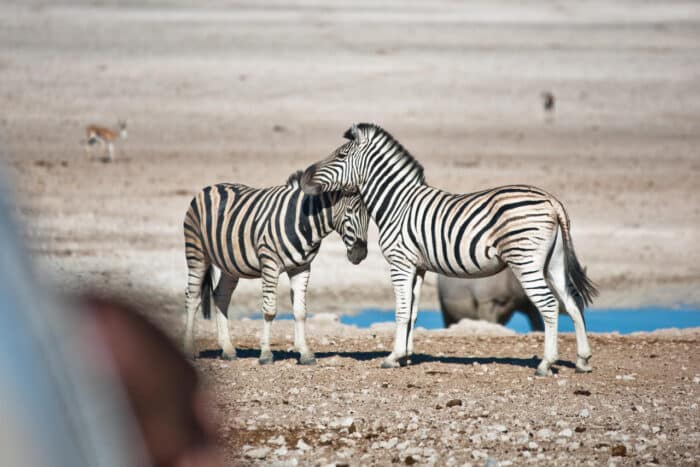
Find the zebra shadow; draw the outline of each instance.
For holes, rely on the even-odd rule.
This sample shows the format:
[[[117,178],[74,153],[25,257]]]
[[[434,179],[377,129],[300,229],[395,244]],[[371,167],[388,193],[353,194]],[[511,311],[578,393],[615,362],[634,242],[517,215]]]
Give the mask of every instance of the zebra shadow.
[[[534,356],[529,358],[507,357],[470,357],[448,356],[436,356],[428,354],[414,354],[411,358],[411,367],[427,363],[436,363],[462,365],[470,366],[475,364],[486,365],[491,364],[517,366],[525,368],[536,369],[540,362],[539,358]],[[389,351],[360,351],[340,352],[319,352],[315,353],[317,360],[325,359],[334,357],[349,358],[359,361],[379,360],[389,355]],[[300,353],[291,351],[273,350],[273,357],[274,361],[298,360]],[[238,358],[258,359],[260,355],[260,349],[239,349],[236,350]],[[221,355],[221,349],[209,349],[200,352],[199,358],[219,359]],[[575,363],[563,360],[557,360],[554,365],[575,369]],[[553,367],[552,371],[557,374],[557,369]]]
[[[316,352],[315,355],[317,360],[329,358],[336,356],[343,358],[351,358],[360,361],[365,361],[383,358],[389,355],[389,352],[383,351],[372,351],[368,352]],[[274,361],[294,360],[298,360],[299,356],[299,352],[290,351],[272,350]],[[260,349],[246,349],[236,348],[237,358],[258,359],[260,356]],[[207,359],[217,359],[221,357],[222,351],[219,349],[208,349],[200,352],[198,358]]]

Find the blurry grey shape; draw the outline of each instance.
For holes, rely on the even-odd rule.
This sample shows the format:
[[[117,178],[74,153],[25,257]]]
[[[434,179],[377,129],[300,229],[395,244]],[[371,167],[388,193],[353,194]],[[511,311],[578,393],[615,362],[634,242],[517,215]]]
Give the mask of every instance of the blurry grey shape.
[[[8,209],[6,189],[0,186],[0,270],[0,455],[3,465],[11,466],[100,467],[146,466],[143,442],[138,435],[122,390],[109,368],[109,360],[105,358],[106,367],[98,371],[93,361],[105,350],[88,344],[84,335],[78,335],[81,324],[74,313],[70,313],[38,283],[31,270],[27,254],[18,237]]]
[[[510,269],[506,267],[504,271],[492,276],[475,279],[452,278],[441,275],[438,276],[438,293],[443,317],[446,327],[456,323],[465,318],[502,324],[506,324],[516,311],[523,312],[528,318],[532,330],[543,331],[544,325],[541,316],[536,308],[528,298]]]

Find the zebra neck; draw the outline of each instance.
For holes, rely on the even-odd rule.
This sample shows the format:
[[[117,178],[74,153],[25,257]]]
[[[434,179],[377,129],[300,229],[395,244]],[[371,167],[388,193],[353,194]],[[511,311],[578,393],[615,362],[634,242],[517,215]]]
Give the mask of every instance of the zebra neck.
[[[335,204],[331,194],[327,193],[323,193],[319,196],[309,198],[310,206],[310,211],[308,215],[311,233],[310,239],[315,244],[320,243],[322,239],[328,235],[334,230],[333,225],[334,220],[333,211]]]
[[[370,170],[371,175],[368,179],[360,188],[363,200],[371,216],[378,226],[382,227],[401,211],[401,207],[405,205],[418,187],[424,185],[422,169],[412,157],[398,153],[386,156],[378,160]]]

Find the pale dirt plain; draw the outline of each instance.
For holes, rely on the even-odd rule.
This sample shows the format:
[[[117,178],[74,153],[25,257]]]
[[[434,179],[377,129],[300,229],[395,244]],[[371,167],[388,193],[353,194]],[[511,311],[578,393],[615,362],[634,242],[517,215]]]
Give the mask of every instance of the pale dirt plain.
[[[392,132],[425,166],[428,183],[461,193],[512,182],[539,185],[561,198],[569,212],[578,255],[602,290],[595,307],[700,305],[700,181],[700,5],[695,2],[435,2],[265,2],[212,2],[194,7],[187,2],[4,1],[0,2],[0,139],[17,214],[42,275],[67,293],[89,290],[116,293],[142,304],[147,314],[178,339],[181,331],[185,271],[181,223],[189,198],[202,186],[223,181],[262,186],[282,184],[289,174],[321,158],[341,143],[341,135],[352,122],[372,120]],[[542,349],[542,335],[515,336],[498,327],[467,325],[448,331],[418,331],[414,365],[393,372],[377,368],[390,345],[390,327],[357,330],[320,317],[310,322],[310,343],[320,356],[316,367],[300,367],[290,352],[291,323],[275,323],[273,344],[278,362],[260,368],[255,360],[259,322],[245,320],[230,323],[242,358],[232,363],[206,357],[195,362],[215,394],[227,461],[232,464],[485,464],[519,465],[638,464],[697,465],[700,460],[698,331],[671,331],[631,336],[592,335],[594,374],[574,374],[574,336],[561,336],[559,374],[544,380],[532,376]],[[371,230],[369,258],[358,267],[346,262],[341,241],[329,236],[313,268],[308,302],[311,312],[349,313],[368,306],[391,309],[393,298],[386,267]],[[129,120],[129,138],[117,145],[117,161],[108,165],[86,155],[80,145],[87,123],[115,125],[118,118]],[[259,281],[247,281],[234,296],[231,312],[236,318],[254,313],[260,303]],[[547,90],[557,95],[556,117],[548,123],[541,110],[540,92]],[[199,326],[203,356],[216,357],[211,323]],[[438,309],[434,274],[427,277],[421,308]],[[280,286],[281,310],[289,310],[285,280]]]

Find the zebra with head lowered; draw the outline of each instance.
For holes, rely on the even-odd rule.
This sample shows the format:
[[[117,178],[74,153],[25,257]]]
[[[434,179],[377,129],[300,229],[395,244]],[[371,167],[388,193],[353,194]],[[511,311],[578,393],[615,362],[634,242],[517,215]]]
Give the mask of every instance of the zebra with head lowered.
[[[389,263],[396,299],[396,330],[393,350],[383,363],[383,367],[397,367],[413,353],[413,334],[422,282],[426,270],[456,277],[476,277],[492,275],[509,266],[541,314],[545,324],[545,355],[537,369],[537,375],[551,375],[550,366],[557,360],[557,324],[559,299],[574,321],[577,343],[577,371],[592,371],[588,364],[591,354],[582,313],[583,308],[597,292],[577,260],[570,235],[568,217],[561,203],[551,195],[535,187],[519,185],[501,187],[468,194],[452,194],[426,185],[422,167],[388,132],[373,124],[362,123],[351,127],[345,134],[348,141],[323,160],[310,166],[305,172],[302,184],[306,193],[315,194],[331,190],[358,189],[379,230],[380,249]]]
[[[295,323],[295,348],[300,354],[300,364],[311,364],[315,362],[314,354],[308,348],[305,337],[306,291],[310,273],[310,266],[318,251],[323,238],[335,230],[340,234],[347,249],[347,257],[354,265],[359,263],[367,256],[367,234],[369,215],[359,195],[337,190],[315,195],[305,195],[300,186],[301,171],[291,175],[286,185],[263,189],[258,189],[238,184],[219,184],[205,188],[194,197],[184,219],[184,229],[186,258],[189,271],[186,298],[187,315],[184,342],[185,354],[195,357],[194,334],[194,317],[200,306],[206,319],[210,317],[210,294],[213,286],[211,269],[213,265],[221,270],[221,277],[213,293],[217,314],[218,342],[222,349],[222,359],[233,359],[237,356],[228,331],[228,304],[240,278],[262,278],[263,300],[262,309],[264,320],[260,343],[261,347],[260,364],[271,363],[270,328],[277,311],[277,286],[279,274],[286,272],[290,279],[291,294]]]

